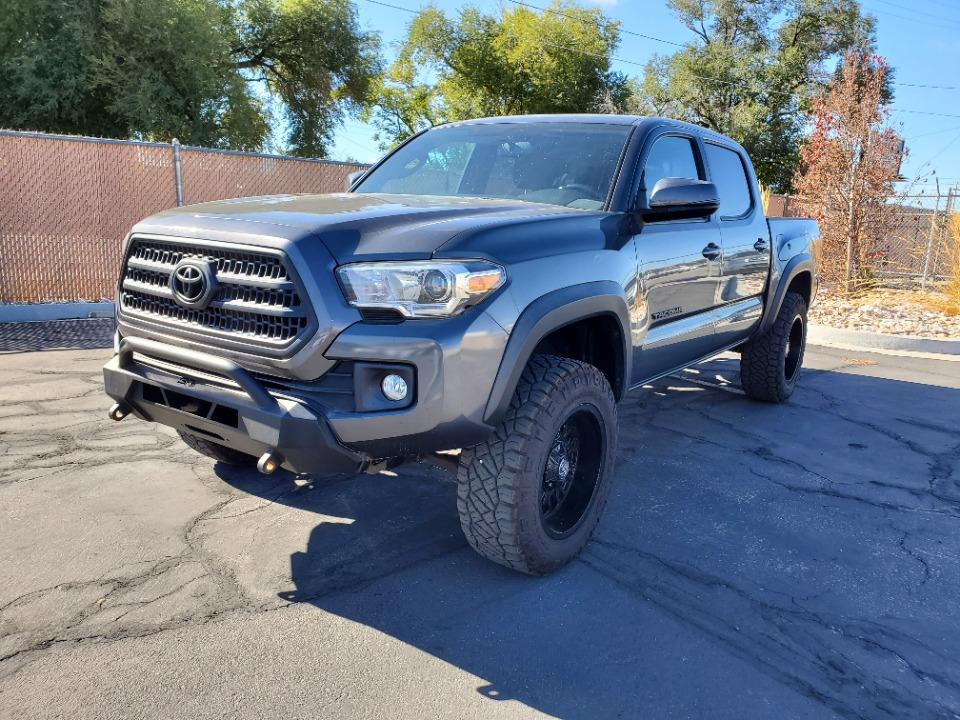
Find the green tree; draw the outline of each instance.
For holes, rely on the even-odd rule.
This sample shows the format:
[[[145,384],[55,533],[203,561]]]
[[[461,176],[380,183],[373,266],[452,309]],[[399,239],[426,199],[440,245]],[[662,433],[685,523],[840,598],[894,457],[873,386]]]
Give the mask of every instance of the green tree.
[[[380,68],[378,37],[361,31],[350,0],[23,0],[9,5],[0,18],[0,69],[6,81],[0,85],[0,126],[58,132],[168,140],[175,136],[188,143],[244,149],[262,148],[269,135],[270,106],[276,106],[285,120],[282,142],[297,154],[323,156],[343,115],[365,103]]]
[[[603,97],[621,108],[627,97],[625,76],[611,70],[611,55],[619,43],[619,24],[606,19],[598,9],[585,9],[565,0],[555,0],[548,10],[540,13],[523,6],[501,9],[497,15],[488,14],[475,7],[464,8],[454,20],[432,5],[419,13],[411,23],[397,58],[378,86],[375,102],[366,115],[380,128],[379,139],[387,147],[419,130],[439,122],[477,117],[515,114],[591,112]]]
[[[671,56],[656,56],[648,63],[634,106],[643,111],[675,117],[710,127],[739,141],[750,153],[760,180],[775,192],[789,192],[798,163],[805,116],[815,91],[831,78],[826,65],[851,48],[870,49],[874,43],[874,18],[862,14],[857,0],[666,0],[683,25],[695,35],[694,40]]]

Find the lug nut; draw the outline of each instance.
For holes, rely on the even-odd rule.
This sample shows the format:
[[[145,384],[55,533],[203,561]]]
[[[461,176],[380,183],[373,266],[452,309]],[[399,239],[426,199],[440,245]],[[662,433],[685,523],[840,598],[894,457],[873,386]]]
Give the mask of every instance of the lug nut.
[[[406,398],[408,391],[408,387],[406,381],[400,376],[396,374],[388,374],[383,379],[381,383],[381,388],[383,393],[386,398],[392,401],[399,401]]]

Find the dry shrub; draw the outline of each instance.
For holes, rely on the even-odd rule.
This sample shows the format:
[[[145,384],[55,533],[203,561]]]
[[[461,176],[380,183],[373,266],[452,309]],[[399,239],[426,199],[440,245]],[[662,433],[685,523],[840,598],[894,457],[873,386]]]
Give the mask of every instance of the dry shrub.
[[[771,192],[763,183],[759,183],[759,189],[761,200],[761,204],[765,215],[769,215],[770,209]]]
[[[947,280],[942,289],[943,297],[936,308],[950,315],[960,315],[960,212],[952,216],[949,221],[946,236],[945,257],[946,261],[945,265]]]

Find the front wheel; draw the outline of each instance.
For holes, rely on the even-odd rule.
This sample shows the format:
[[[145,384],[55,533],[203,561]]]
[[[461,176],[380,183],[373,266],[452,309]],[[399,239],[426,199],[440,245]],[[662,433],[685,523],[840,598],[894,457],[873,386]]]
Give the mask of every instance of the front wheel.
[[[752,399],[780,404],[789,398],[795,387],[800,374],[805,348],[807,317],[807,306],[803,296],[794,292],[788,292],[772,325],[769,329],[743,346],[741,357],[741,385],[746,395]]]
[[[458,510],[463,531],[471,547],[488,559],[524,573],[541,575],[561,567],[576,556],[588,541],[600,517],[607,498],[616,454],[617,416],[615,400],[608,381],[598,369],[586,363],[550,355],[537,355],[527,364],[503,422],[486,442],[462,452],[458,474]]]

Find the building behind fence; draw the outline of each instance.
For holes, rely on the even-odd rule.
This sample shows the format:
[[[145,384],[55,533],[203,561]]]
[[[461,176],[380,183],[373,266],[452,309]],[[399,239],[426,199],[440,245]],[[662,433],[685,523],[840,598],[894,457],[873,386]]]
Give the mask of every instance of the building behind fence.
[[[293,193],[342,192],[348,174],[365,166],[356,164],[190,147],[171,144],[110,140],[0,130],[0,302],[33,302],[113,299],[120,261],[121,241],[132,225],[146,216],[178,205],[245,196]]]

